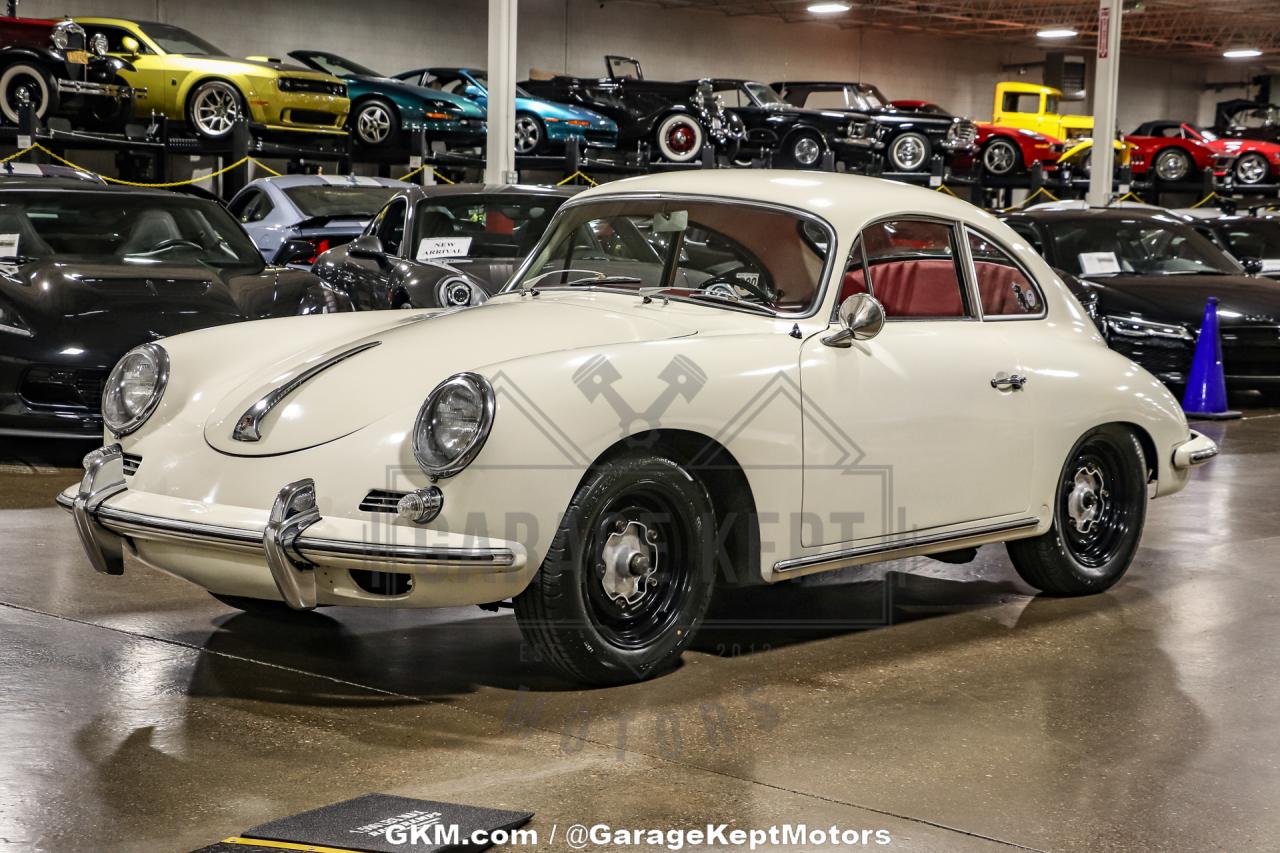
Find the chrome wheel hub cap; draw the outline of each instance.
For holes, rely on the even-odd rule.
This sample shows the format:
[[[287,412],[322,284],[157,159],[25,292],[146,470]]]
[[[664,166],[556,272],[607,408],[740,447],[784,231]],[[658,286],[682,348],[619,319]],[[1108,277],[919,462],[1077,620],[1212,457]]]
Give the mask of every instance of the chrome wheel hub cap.
[[[1185,159],[1181,155],[1169,153],[1161,157],[1156,165],[1157,176],[1163,180],[1174,181],[1182,179],[1188,171]]]
[[[1081,533],[1088,533],[1093,529],[1106,507],[1109,496],[1100,470],[1095,465],[1089,464],[1078,468],[1073,479],[1073,487],[1067,499],[1067,508],[1070,521],[1075,530]]]
[[[363,141],[376,144],[385,140],[389,134],[391,127],[391,120],[385,109],[377,105],[371,105],[361,110],[357,120],[357,129],[360,136]]]
[[[634,605],[644,597],[646,589],[655,583],[653,579],[657,569],[657,555],[653,545],[657,537],[657,533],[638,521],[618,521],[602,547],[600,558],[603,569],[601,584],[606,595],[614,602]]]
[[[211,135],[220,135],[229,131],[238,116],[238,106],[235,96],[224,88],[219,87],[210,89],[201,94],[194,111],[196,121],[201,130]]]
[[[913,137],[908,137],[898,141],[893,147],[894,157],[897,166],[904,171],[914,170],[923,162],[924,149],[919,140]]]
[[[821,154],[821,148],[818,142],[810,138],[805,138],[798,141],[794,147],[794,157],[797,162],[804,165],[811,165],[817,162]]]
[[[540,132],[536,122],[528,117],[521,117],[516,119],[515,128],[515,148],[518,153],[526,154],[535,151],[540,141]]]

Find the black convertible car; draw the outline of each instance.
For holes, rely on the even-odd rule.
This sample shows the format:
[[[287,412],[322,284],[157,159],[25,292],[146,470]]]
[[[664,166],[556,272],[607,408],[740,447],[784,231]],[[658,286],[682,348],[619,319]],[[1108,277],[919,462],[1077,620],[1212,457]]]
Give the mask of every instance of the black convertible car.
[[[707,143],[714,144],[718,150],[734,155],[746,134],[741,120],[727,111],[712,90],[709,81],[664,82],[645,79],[639,62],[631,57],[605,56],[607,76],[599,79],[556,76],[547,79],[522,81],[518,86],[534,97],[582,107],[613,119],[618,125],[618,148],[633,148],[640,142],[648,142],[658,157],[669,162],[686,163],[696,160]]]
[[[1280,287],[1273,281],[1248,275],[1238,263],[1201,234],[1170,213],[1126,208],[1045,209],[1023,211],[1007,215],[1004,220],[1054,266],[1081,278],[1096,299],[1096,310],[1109,346],[1136,361],[1175,389],[1184,386],[1208,297],[1217,296],[1225,373],[1231,390],[1254,389],[1272,392],[1280,387]]]
[[[74,178],[33,175],[0,176],[0,436],[101,438],[100,396],[106,375],[124,353],[138,344],[183,332],[240,320],[351,309],[349,302],[308,272],[268,266],[238,223],[216,202],[162,191],[121,188]]]
[[[854,112],[805,109],[788,103],[766,84],[749,80],[714,78],[708,81],[714,93],[731,113],[743,121],[746,133],[735,158],[744,162],[769,153],[774,166],[794,168],[813,168],[819,164],[825,152],[834,151],[836,161],[856,167],[864,163],[879,146],[876,124],[865,115]]]
[[[972,121],[951,115],[897,109],[874,85],[854,82],[783,81],[771,84],[784,100],[797,107],[847,111],[870,117],[881,127],[880,135],[889,172],[927,172],[933,153],[941,153],[949,159],[955,154],[972,155],[976,150],[977,128]]]
[[[555,188],[509,185],[452,185],[404,190],[393,197],[355,241],[321,254],[311,269],[330,286],[346,295],[358,309],[455,307],[480,303],[501,288],[542,235],[554,212],[581,188]]]

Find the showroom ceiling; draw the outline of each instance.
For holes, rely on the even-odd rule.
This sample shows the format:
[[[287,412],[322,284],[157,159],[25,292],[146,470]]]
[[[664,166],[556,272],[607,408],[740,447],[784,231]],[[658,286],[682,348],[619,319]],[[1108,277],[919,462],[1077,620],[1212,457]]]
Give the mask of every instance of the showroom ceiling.
[[[1096,36],[1097,0],[903,0],[856,0],[849,11],[819,16],[806,10],[815,0],[637,0],[669,8],[690,8],[721,12],[727,15],[756,15],[774,17],[790,22],[822,20],[844,28],[872,27],[953,37],[977,38],[1026,45],[1040,29],[1065,26],[1078,30],[1078,38],[1053,44],[1072,46],[1089,45]],[[1123,33],[1125,49],[1139,52],[1193,54],[1207,58],[1218,58],[1225,49],[1244,46],[1280,52],[1280,0],[1128,0]],[[601,0],[605,2],[638,2],[634,0]]]

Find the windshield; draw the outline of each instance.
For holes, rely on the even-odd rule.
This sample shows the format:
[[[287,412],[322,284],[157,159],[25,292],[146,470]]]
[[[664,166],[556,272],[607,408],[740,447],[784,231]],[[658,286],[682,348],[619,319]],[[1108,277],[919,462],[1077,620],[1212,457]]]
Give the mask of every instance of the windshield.
[[[742,85],[761,107],[788,107],[789,105],[770,87],[758,82],[747,82]]]
[[[1239,275],[1242,271],[1232,259],[1193,229],[1171,219],[1158,217],[1137,219],[1092,218],[1046,221],[1041,224],[1048,233],[1057,265],[1076,275],[1135,274],[1139,275],[1214,274]]]
[[[167,24],[151,23],[145,26],[145,34],[166,53],[175,54],[217,56],[227,56],[226,52],[218,48],[207,41],[180,27]]]
[[[374,70],[339,56],[328,54],[315,53],[306,55],[306,62],[323,71],[339,77],[360,76],[380,77],[384,75]]]
[[[199,263],[219,267],[243,266],[260,269],[263,265],[261,255],[229,213],[216,203],[175,194],[166,196],[104,192],[75,192],[62,191],[0,194],[0,243],[7,253],[23,258],[56,258],[69,261],[154,265]]]
[[[1251,219],[1232,222],[1223,226],[1220,231],[1225,235],[1228,246],[1233,255],[1238,258],[1280,259],[1280,221],[1269,219]]]
[[[866,103],[873,109],[883,109],[888,103],[888,99],[882,94],[878,88],[873,85],[867,84],[860,84],[859,89],[861,94]]]
[[[553,216],[566,199],[556,196],[520,196],[512,194],[435,199],[421,202],[416,209],[413,228],[415,257],[420,260],[447,258],[522,258],[529,253],[543,235]]]
[[[285,194],[303,214],[309,217],[324,216],[345,216],[366,219],[375,215],[398,189],[394,187],[371,186],[322,185],[318,186],[297,186],[284,189]]]
[[[671,296],[693,298],[710,295],[728,305],[737,300],[781,312],[808,312],[817,304],[831,236],[826,226],[798,214],[737,202],[714,202],[676,199],[658,200],[604,200],[574,206],[558,218],[552,233],[522,274],[507,287],[518,290],[526,281],[539,287],[590,286],[607,276],[600,286],[621,289],[672,287]]]

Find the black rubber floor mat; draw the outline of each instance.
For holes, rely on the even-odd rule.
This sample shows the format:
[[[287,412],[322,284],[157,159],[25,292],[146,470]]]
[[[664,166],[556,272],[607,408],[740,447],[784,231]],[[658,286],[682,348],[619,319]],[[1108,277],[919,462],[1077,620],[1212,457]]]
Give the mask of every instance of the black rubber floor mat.
[[[430,853],[457,849],[480,850],[488,847],[493,833],[507,831],[521,826],[533,816],[532,812],[506,811],[468,805],[430,801],[382,794],[369,794],[257,826],[242,833],[235,843],[225,845],[236,853],[250,853],[255,839],[374,853]]]

